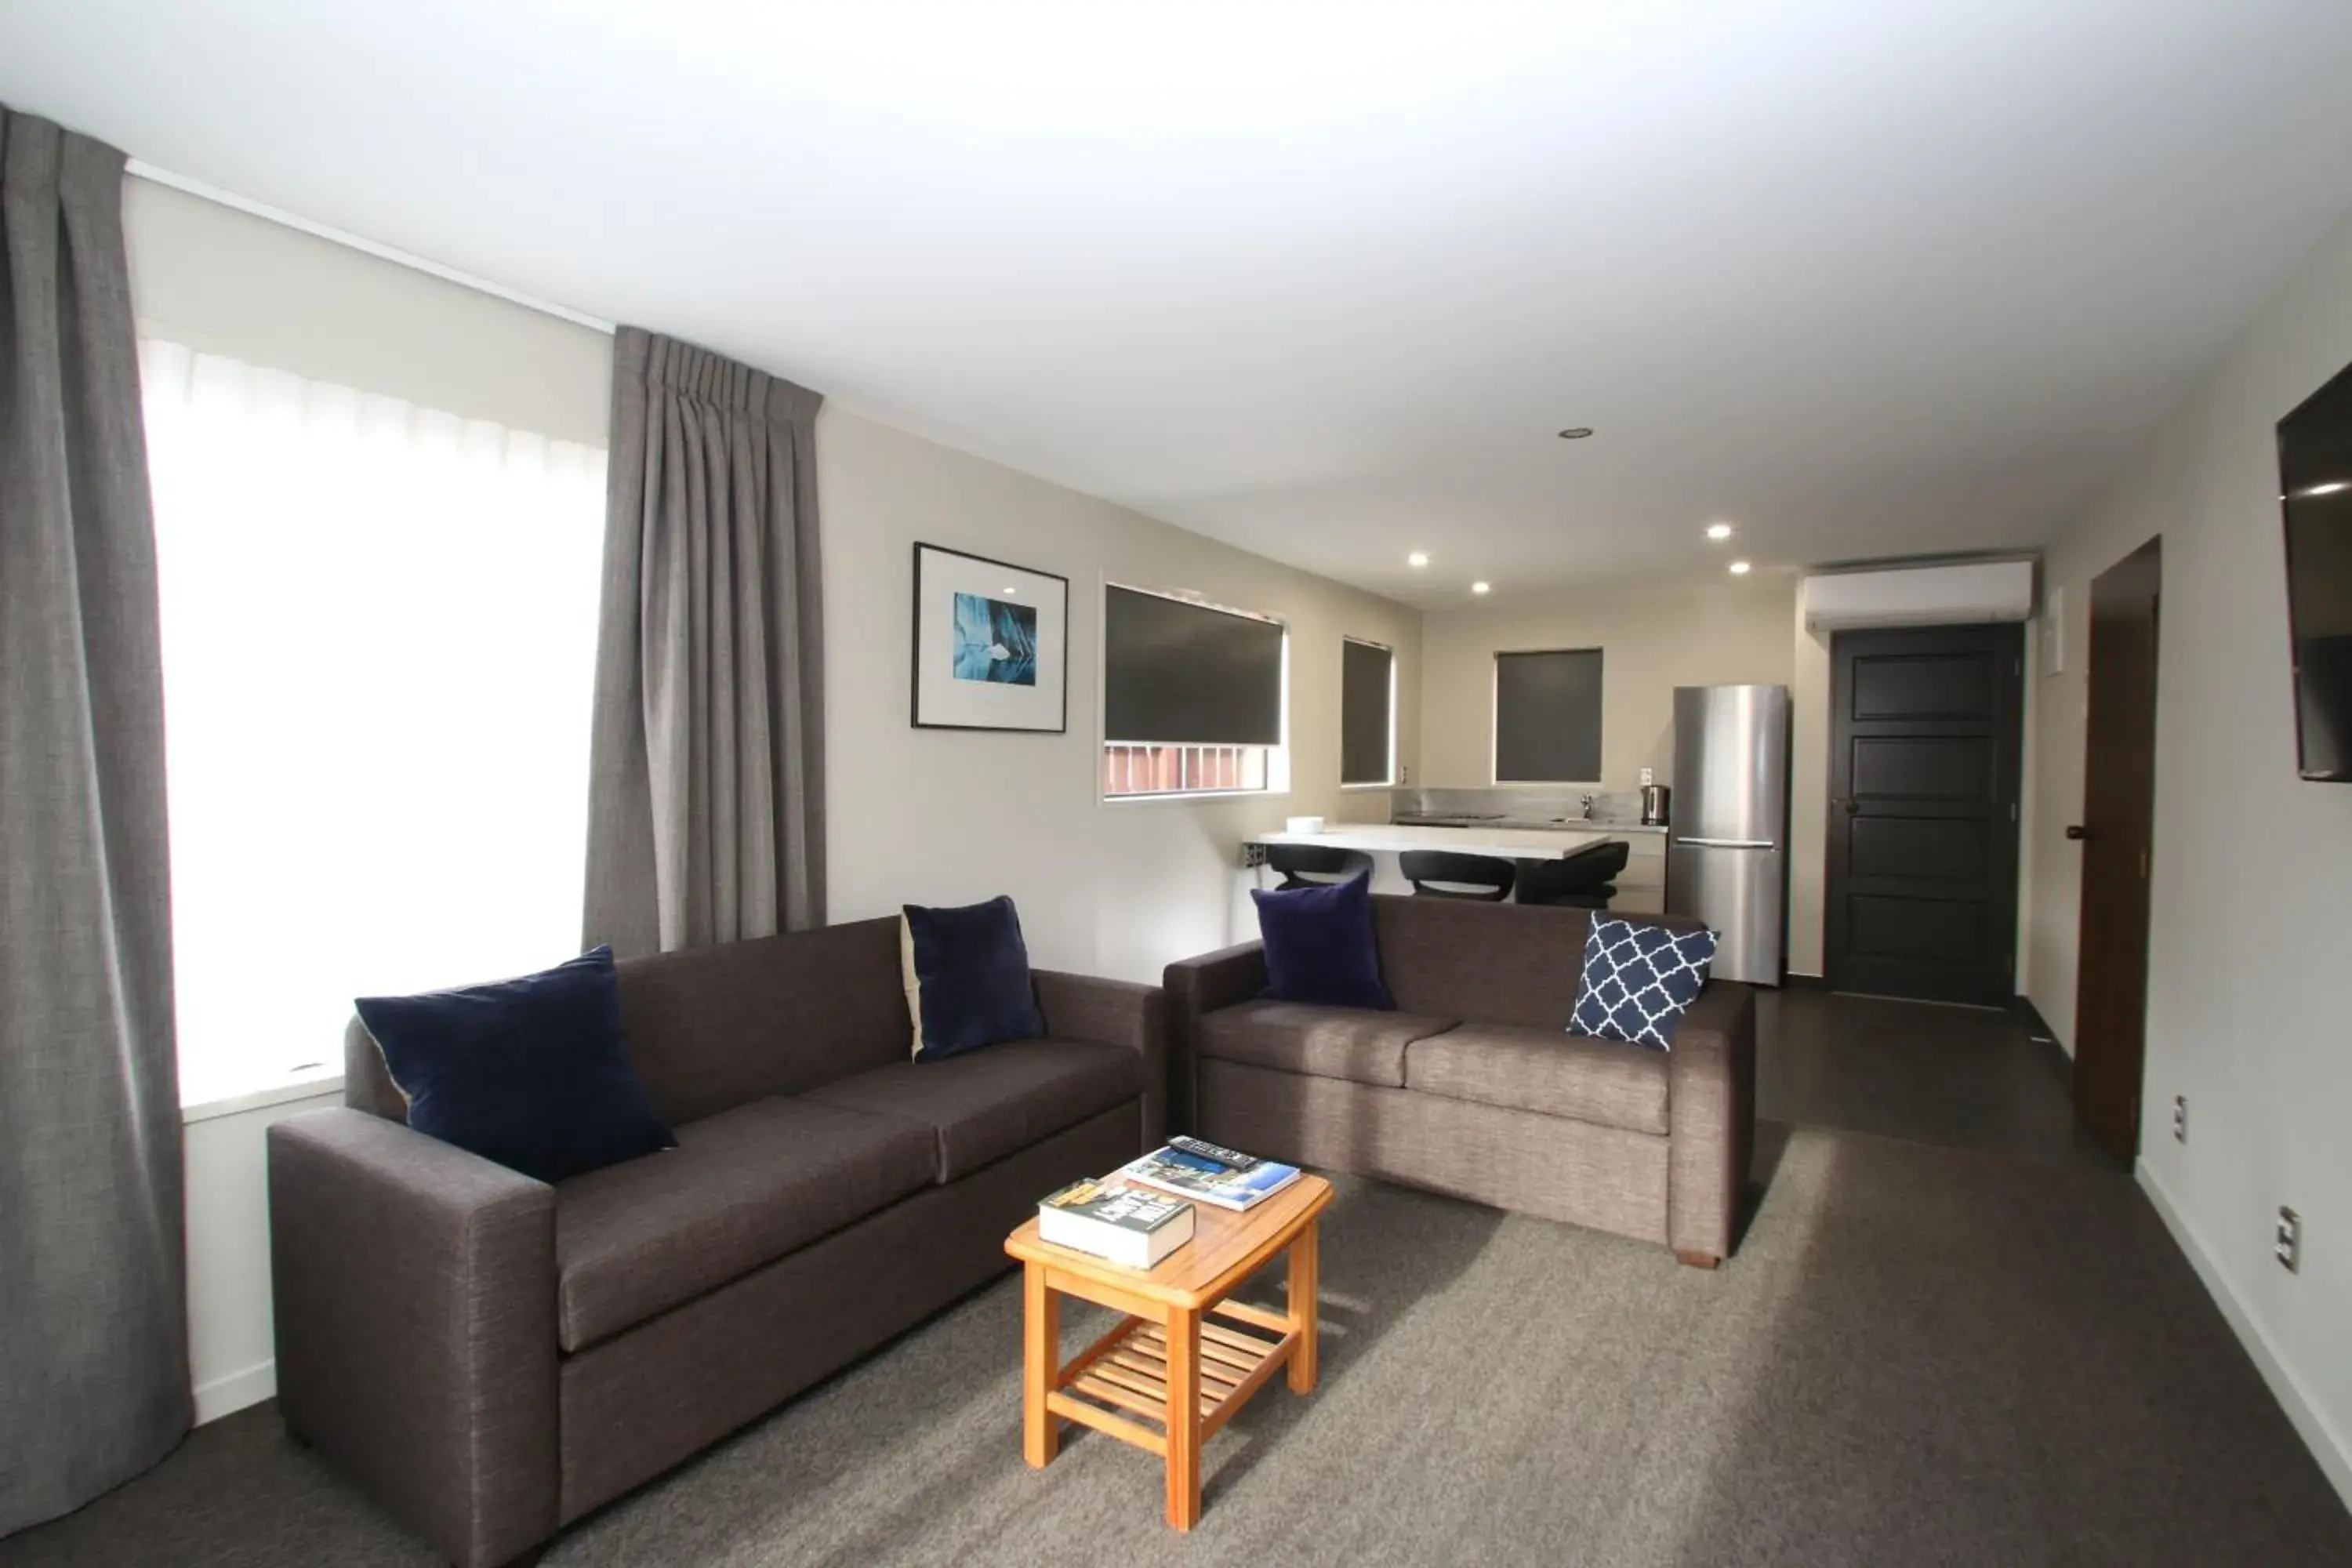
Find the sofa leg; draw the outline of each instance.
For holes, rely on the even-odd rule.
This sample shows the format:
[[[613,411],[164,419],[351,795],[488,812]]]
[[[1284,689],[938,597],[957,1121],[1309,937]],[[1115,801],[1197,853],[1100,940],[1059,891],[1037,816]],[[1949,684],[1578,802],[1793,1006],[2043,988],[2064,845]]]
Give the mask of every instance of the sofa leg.
[[[314,1446],[309,1439],[290,1424],[287,1423],[283,1426],[284,1436],[289,1444],[297,1450],[306,1452],[312,1450]]]
[[[1722,1259],[1717,1255],[1678,1248],[1674,1250],[1674,1255],[1678,1262],[1688,1267],[1711,1270],[1717,1268]]]

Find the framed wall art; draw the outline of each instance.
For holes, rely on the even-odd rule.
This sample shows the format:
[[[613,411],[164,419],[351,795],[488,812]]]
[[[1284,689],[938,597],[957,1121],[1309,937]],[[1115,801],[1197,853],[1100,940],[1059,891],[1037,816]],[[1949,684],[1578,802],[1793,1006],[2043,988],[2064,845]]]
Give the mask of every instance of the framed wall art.
[[[914,580],[911,721],[915,727],[1062,733],[1066,731],[1068,579],[918,542],[914,547]]]

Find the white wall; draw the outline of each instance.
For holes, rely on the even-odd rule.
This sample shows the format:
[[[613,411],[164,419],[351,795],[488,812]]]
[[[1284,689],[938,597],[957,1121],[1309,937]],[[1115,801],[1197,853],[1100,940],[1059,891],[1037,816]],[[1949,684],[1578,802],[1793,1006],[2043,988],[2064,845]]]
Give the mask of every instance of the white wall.
[[[1738,581],[1727,577],[1719,584],[1591,591],[1471,605],[1427,613],[1423,624],[1423,743],[1415,783],[1433,787],[1476,787],[1493,784],[1494,656],[1499,651],[1596,647],[1602,648],[1602,778],[1595,782],[1611,790],[1633,790],[1644,765],[1657,769],[1659,782],[1671,782],[1673,689],[1677,686],[1724,683],[1790,684],[1792,668],[1789,629],[1794,612],[1794,580],[1781,576]]]
[[[2281,288],[2194,395],[2061,533],[2047,555],[2048,578],[2067,598],[2068,673],[2037,683],[2030,994],[2046,1019],[2072,1038],[2081,861],[2062,828],[2080,819],[2084,741],[2084,624],[2089,580],[2152,536],[2163,536],[2163,573],[2147,1058],[2140,1173],[2347,1500],[2352,1501],[2352,1059],[2340,975],[2352,938],[2344,893],[2352,855],[2352,787],[2299,782],[2295,773],[2274,423],[2352,359],[2352,224],[2327,239]],[[2291,1276],[2269,1258],[2271,1224],[2283,1203],[2304,1215],[2304,1271]],[[2184,1147],[2168,1134],[2173,1096],[2189,1097],[2190,1138]]]
[[[1418,613],[830,406],[817,429],[825,609],[830,909],[835,921],[897,912],[902,903],[956,904],[1009,892],[1018,904],[1033,956],[1039,964],[1156,983],[1165,963],[1255,934],[1237,867],[1242,836],[1296,814],[1384,821],[1387,795],[1338,789],[1340,642],[1349,635],[1393,646],[1399,660],[1400,758],[1415,756],[1421,637]],[[1100,800],[1099,628],[1105,583],[1197,592],[1216,602],[1279,617],[1289,623],[1292,788],[1287,796],[1109,804]],[[908,724],[912,544],[919,540],[1070,578],[1068,731],[1062,735],[919,731]]]
[[[190,1358],[198,1423],[207,1422],[268,1397],[276,1392],[266,1179],[266,1129],[274,1121],[294,1114],[342,1103],[339,1085],[325,1092],[267,1106],[192,1118],[184,1127]]]

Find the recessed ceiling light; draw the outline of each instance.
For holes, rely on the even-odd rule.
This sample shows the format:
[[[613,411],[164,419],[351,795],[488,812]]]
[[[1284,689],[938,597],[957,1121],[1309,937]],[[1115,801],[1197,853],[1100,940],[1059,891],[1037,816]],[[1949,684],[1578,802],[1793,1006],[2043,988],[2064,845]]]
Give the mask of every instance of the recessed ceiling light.
[[[1731,538],[1735,531],[1734,526],[1727,521],[1718,521],[1709,524],[1706,531],[1706,534],[1708,539],[1720,542]]]
[[[1567,440],[1579,440],[1591,437],[1595,433],[1591,427],[1575,426],[1563,429],[1559,432],[1559,438]]]
[[[1475,595],[1487,595],[1490,591],[1490,584],[1484,581],[1477,581],[1471,584],[1471,592]]]
[[[1019,590],[1017,585],[1007,585],[1002,591],[1008,595],[1017,595]]]
[[[1728,571],[1734,575],[1746,575],[1751,571],[1751,563],[1746,560],[1738,560],[1728,563]]]
[[[1424,568],[1429,564],[1430,557],[1425,552],[1414,551],[1407,556],[1408,564],[1414,568]]]
[[[2308,498],[2326,496],[2352,489],[2352,481],[2334,481],[2309,487],[2298,493],[2300,497]]]

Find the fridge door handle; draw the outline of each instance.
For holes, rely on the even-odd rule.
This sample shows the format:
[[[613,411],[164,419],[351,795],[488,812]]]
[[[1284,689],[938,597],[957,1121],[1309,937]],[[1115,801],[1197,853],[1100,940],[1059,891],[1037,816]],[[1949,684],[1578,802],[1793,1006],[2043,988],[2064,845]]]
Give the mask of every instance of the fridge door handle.
[[[1692,837],[1684,837],[1672,842],[1681,846],[1710,847],[1749,849],[1772,849],[1777,847],[1776,842],[1768,840],[1739,839]]]

